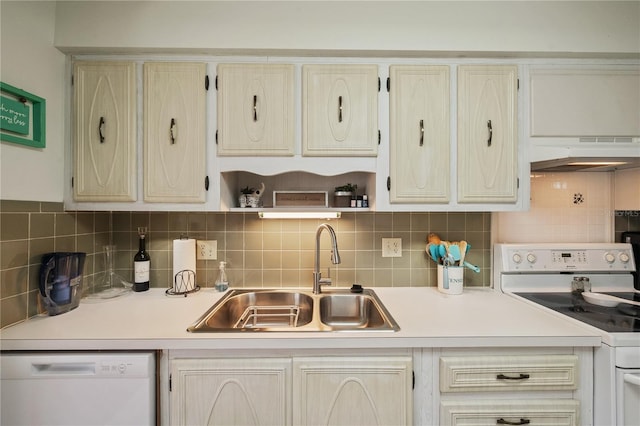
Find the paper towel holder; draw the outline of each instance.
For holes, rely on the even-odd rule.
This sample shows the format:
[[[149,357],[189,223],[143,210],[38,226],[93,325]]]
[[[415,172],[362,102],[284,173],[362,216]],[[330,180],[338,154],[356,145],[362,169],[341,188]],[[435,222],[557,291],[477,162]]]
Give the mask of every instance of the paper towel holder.
[[[173,287],[166,290],[167,295],[175,296],[184,295],[185,298],[188,294],[196,292],[200,290],[200,287],[195,283],[195,279],[196,275],[194,271],[186,269],[178,272],[174,277],[174,283]]]

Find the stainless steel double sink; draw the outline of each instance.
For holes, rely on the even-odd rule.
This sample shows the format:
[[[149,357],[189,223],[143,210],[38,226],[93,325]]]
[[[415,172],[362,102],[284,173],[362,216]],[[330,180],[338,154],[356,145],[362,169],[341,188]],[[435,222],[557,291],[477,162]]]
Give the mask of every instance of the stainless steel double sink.
[[[320,294],[315,294],[311,291],[296,289],[234,289],[229,291],[186,330],[193,332],[274,332],[347,331],[398,331],[399,327],[372,289],[364,289],[359,293],[353,293],[348,289],[329,289]]]

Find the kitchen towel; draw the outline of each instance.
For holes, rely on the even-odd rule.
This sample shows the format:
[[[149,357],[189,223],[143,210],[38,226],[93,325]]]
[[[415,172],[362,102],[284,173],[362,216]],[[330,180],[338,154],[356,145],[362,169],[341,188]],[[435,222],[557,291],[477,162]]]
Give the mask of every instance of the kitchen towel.
[[[173,289],[174,293],[182,293],[195,290],[196,261],[196,239],[178,239],[173,241]]]

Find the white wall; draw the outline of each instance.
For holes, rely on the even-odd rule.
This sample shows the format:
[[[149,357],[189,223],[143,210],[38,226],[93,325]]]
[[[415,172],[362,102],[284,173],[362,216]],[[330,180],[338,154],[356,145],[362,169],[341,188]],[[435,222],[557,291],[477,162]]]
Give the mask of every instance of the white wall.
[[[58,3],[55,45],[66,51],[151,51],[155,49],[190,49],[195,52],[254,52],[260,50],[291,55],[303,51],[324,51],[331,56],[356,52],[396,55],[403,54],[467,52],[485,54],[500,52],[546,53],[572,55],[638,55],[640,51],[640,1],[589,1],[585,2],[569,1],[368,1],[240,1],[100,2],[62,2]]]
[[[0,4],[0,27],[1,49],[0,79],[4,82],[46,99],[46,146],[43,150],[5,142],[0,142],[0,199],[63,202],[64,146],[64,88],[65,60],[64,55],[53,46],[56,2],[15,2],[2,0]]]

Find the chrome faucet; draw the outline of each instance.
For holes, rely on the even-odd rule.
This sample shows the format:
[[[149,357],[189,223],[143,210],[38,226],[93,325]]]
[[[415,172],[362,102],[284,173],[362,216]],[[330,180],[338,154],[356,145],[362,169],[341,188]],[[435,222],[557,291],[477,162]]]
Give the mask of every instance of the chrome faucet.
[[[327,222],[319,225],[316,232],[315,259],[315,263],[313,275],[313,294],[321,294],[321,285],[331,285],[331,278],[321,279],[319,251],[320,253],[320,237],[324,228],[328,231],[330,235],[332,247],[331,257],[331,261],[333,264],[337,264],[341,263],[340,257],[338,249],[336,235],[334,230]]]

